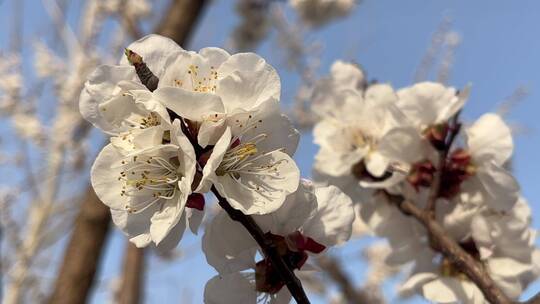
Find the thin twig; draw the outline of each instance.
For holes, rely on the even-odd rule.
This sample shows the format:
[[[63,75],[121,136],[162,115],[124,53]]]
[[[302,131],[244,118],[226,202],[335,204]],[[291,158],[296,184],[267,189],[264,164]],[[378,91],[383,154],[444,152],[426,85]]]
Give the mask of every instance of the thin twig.
[[[137,248],[133,243],[126,241],[126,247],[124,255],[124,264],[121,287],[117,295],[117,304],[136,304],[143,303],[143,290],[145,266],[145,253],[144,248]]]
[[[443,148],[439,152],[439,162],[435,172],[433,182],[431,186],[425,210],[426,210],[433,219],[435,217],[436,207],[436,202],[439,196],[442,185],[442,176],[444,173],[446,165],[446,161],[451,147],[461,128],[461,124],[458,122],[459,116],[461,111],[459,111],[451,118],[448,131],[451,132],[446,136]]]
[[[495,283],[489,275],[483,265],[477,261],[462,248],[455,240],[451,238],[440,224],[425,210],[423,210],[410,201],[404,199],[400,196],[396,196],[386,193],[390,202],[395,204],[403,214],[414,217],[426,228],[433,248],[441,253],[452,262],[452,264],[473,281],[482,292],[487,300],[493,304],[510,304],[512,302]]]
[[[316,261],[318,266],[327,273],[330,277],[339,287],[344,297],[347,301],[347,303],[356,304],[367,303],[374,304],[378,304],[383,303],[376,297],[372,296],[367,292],[359,288],[355,288],[355,287],[348,276],[344,271],[340,265],[338,260],[328,255],[317,257]]]
[[[293,297],[298,304],[310,303],[300,281],[293,272],[286,264],[277,249],[277,245],[270,239],[265,237],[264,233],[251,216],[245,214],[238,210],[233,208],[224,197],[222,197],[213,185],[211,190],[218,200],[219,205],[226,211],[230,218],[242,224],[261,248],[265,256],[270,259],[270,260]]]

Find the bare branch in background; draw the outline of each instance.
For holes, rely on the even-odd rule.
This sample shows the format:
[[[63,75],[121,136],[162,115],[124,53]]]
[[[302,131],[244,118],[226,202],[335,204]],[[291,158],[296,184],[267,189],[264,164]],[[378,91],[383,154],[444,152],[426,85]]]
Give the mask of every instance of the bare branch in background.
[[[126,246],[124,256],[124,264],[121,284],[117,296],[117,304],[136,304],[143,303],[143,294],[145,262],[144,260],[145,250],[141,248],[137,248],[135,245],[128,241],[126,241]]]
[[[446,84],[448,83],[453,65],[456,52],[461,43],[461,37],[458,33],[453,31],[448,31],[445,36],[443,44],[444,48],[439,68],[437,72],[437,80],[439,83]]]
[[[108,208],[101,203],[93,191],[93,189],[89,189],[84,202],[75,221],[75,226],[69,243],[66,248],[62,265],[59,271],[54,290],[47,303],[85,303],[87,299],[88,293],[94,282],[94,278],[102,255],[102,251],[110,224],[110,212]]]
[[[336,284],[338,286],[347,302],[351,304],[356,303],[360,304],[361,303],[380,304],[385,303],[381,299],[371,294],[366,290],[354,286],[354,284],[342,268],[338,260],[328,255],[324,255],[316,259],[317,264]]]
[[[427,79],[431,69],[435,66],[435,64],[437,57],[440,53],[444,44],[446,36],[450,31],[453,22],[451,18],[447,16],[441,22],[435,32],[432,36],[431,42],[424,55],[422,58],[420,63],[416,70],[413,78],[414,82],[424,81]]]
[[[204,11],[204,9],[208,2],[207,0],[192,1],[186,0],[172,0],[172,1],[163,18],[161,23],[156,28],[155,32],[170,38],[175,41],[178,45],[183,46],[188,42],[199,19]]]
[[[508,115],[510,112],[512,110],[527,97],[530,93],[528,88],[524,86],[519,86],[513,91],[511,95],[504,99],[498,106],[496,111],[499,115],[504,116]]]
[[[254,50],[266,37],[271,28],[271,24],[269,16],[269,9],[272,1],[264,0],[237,0],[236,7],[236,11],[240,18],[240,22],[233,31],[230,43],[233,50],[244,51]]]

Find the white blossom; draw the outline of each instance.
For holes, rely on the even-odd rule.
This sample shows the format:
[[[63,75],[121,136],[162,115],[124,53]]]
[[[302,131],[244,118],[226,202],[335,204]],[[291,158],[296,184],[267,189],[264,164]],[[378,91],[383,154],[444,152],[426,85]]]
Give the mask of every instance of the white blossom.
[[[142,247],[154,242],[157,246],[163,241],[165,247],[174,247],[178,242],[186,226],[186,213],[184,209],[191,191],[191,187],[195,173],[195,156],[193,148],[180,129],[178,120],[171,131],[171,144],[152,145],[138,149],[126,155],[122,154],[111,144],[105,147],[98,156],[92,168],[92,184],[100,200],[110,207],[115,224],[123,230],[137,246]]]
[[[518,200],[520,187],[514,177],[504,167],[505,163],[510,159],[513,149],[513,143],[510,129],[498,115],[489,113],[479,118],[474,124],[465,130],[467,138],[467,147],[466,151],[470,156],[469,164],[466,164],[466,170],[471,177],[464,181],[461,200],[470,203],[478,203],[476,198],[481,197],[483,202],[488,204],[493,209],[502,211],[511,209],[514,204]]]

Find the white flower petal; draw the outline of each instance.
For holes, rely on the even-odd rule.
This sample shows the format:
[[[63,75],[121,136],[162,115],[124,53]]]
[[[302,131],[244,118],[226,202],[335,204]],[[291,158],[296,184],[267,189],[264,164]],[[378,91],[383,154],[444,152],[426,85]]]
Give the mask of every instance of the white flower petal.
[[[142,85],[127,81],[135,78],[135,72],[132,67],[124,66],[119,66],[101,65],[89,76],[81,93],[79,101],[79,109],[82,116],[96,127],[101,129],[105,132],[114,134],[118,132],[117,127],[111,122],[115,117],[111,119],[110,115],[114,115],[118,117],[124,116],[120,113],[124,113],[129,109],[124,109],[121,105],[126,106],[132,98],[129,96],[121,96],[122,89],[117,85],[122,81],[131,86],[124,89],[142,89]],[[111,107],[108,112],[99,106],[107,102]]]
[[[186,215],[182,214],[181,218],[176,225],[172,228],[164,239],[157,245],[156,249],[162,253],[166,253],[174,249],[178,244],[182,238],[186,228]]]
[[[178,52],[183,51],[183,49],[171,39],[166,37],[154,34],[150,34],[130,44],[127,48],[139,54],[152,72],[160,79],[168,67],[168,62],[171,56]],[[129,66],[129,63],[126,56],[122,56],[119,64]]]
[[[215,92],[218,81],[218,74],[216,74],[219,67],[230,55],[224,50],[217,48],[204,48],[198,53],[191,51],[184,51],[176,52],[170,59],[163,77],[160,77],[159,87],[170,86],[181,88],[193,92],[205,92],[210,93]]]
[[[214,183],[217,179],[215,171],[218,167],[222,161],[225,154],[230,145],[231,139],[231,132],[229,126],[227,128],[214,147],[210,156],[203,169],[203,175],[199,184],[195,192],[204,193],[210,191],[213,181]]]
[[[352,224],[355,217],[355,213],[351,199],[338,188],[334,186],[320,187],[315,188],[315,194],[317,198],[317,211],[314,217],[304,224],[303,229],[304,234],[312,238],[316,241],[328,247],[344,243],[350,238],[352,231]]]
[[[156,245],[159,245],[161,241],[165,239],[165,238],[179,222],[182,217],[183,209],[185,206],[186,201],[179,194],[177,199],[169,200],[165,202],[159,211],[154,213],[150,219],[151,223],[150,228],[150,234],[152,238]],[[184,228],[185,230],[185,223]]]
[[[501,167],[506,161],[508,161],[513,151],[513,142],[510,128],[506,124],[501,117],[495,114],[489,113],[482,116],[470,127],[466,129],[467,139],[467,144],[472,154],[473,160],[476,163],[481,164],[485,162],[492,161]]]
[[[224,112],[223,104],[219,96],[211,93],[201,93],[188,91],[180,88],[168,87],[160,87],[153,94],[155,99],[164,105],[164,106],[173,111],[181,117],[195,121],[200,121],[212,115]]]
[[[220,273],[231,273],[236,271],[240,271],[255,267],[255,253],[258,247],[255,241],[243,226],[229,218],[226,212],[220,211],[212,220],[206,229],[202,239],[202,249],[205,254],[207,262],[212,266]]]
[[[204,297],[204,304],[218,304],[241,303],[257,303],[257,293],[253,282],[244,274],[238,272],[230,274],[216,276],[206,283]]]
[[[461,109],[466,99],[456,97],[456,90],[450,87],[446,87],[438,83],[430,82],[423,82],[400,90],[397,93],[399,97],[398,106],[403,112],[414,124],[423,128],[427,126],[446,122],[451,117]]]
[[[198,234],[198,230],[203,220],[204,216],[204,211],[199,210],[192,208],[188,208],[185,210],[188,223],[188,225],[193,234],[197,235]]]
[[[398,161],[407,164],[411,164],[426,159],[432,159],[431,155],[435,153],[431,145],[428,144],[419,133],[416,128],[408,127],[403,127],[390,130],[381,140],[378,145],[378,152],[385,156],[392,161]]]
[[[478,294],[481,293],[475,285],[468,281],[451,278],[442,277],[432,281],[422,286],[422,292],[425,298],[436,303],[483,303],[483,301],[479,301]]]
[[[290,156],[285,153],[278,151],[273,151],[253,161],[253,166],[262,167],[271,165],[275,169],[268,168],[267,171],[260,173],[239,173],[240,178],[233,177],[230,173],[221,176],[217,175],[217,182],[215,185],[220,194],[227,198],[231,206],[247,214],[264,214],[272,212],[278,209],[283,203],[287,195],[295,192],[298,186],[300,175],[299,170],[294,161]]]
[[[518,200],[520,187],[515,178],[506,170],[493,162],[488,162],[483,165],[482,168],[477,171],[478,178],[485,189],[487,195],[486,202],[488,205],[496,210],[503,211],[510,210]]]
[[[217,88],[217,92],[223,99],[225,106],[229,112],[237,108],[248,110],[270,99],[279,100],[281,87],[279,76],[273,67],[267,64],[265,60],[256,54],[252,53],[241,53],[230,56],[220,67],[218,73],[220,78]]]
[[[96,194],[101,201],[112,209],[123,210],[128,201],[128,197],[120,195],[122,190],[123,184],[118,178],[119,173],[114,170],[111,170],[111,166],[121,160],[124,156],[118,152],[118,151],[111,143],[103,148],[97,157],[91,169],[91,182]]]
[[[381,177],[386,171],[388,167],[390,160],[388,159],[383,155],[377,151],[373,151],[369,153],[368,153],[364,161],[365,162],[367,171],[371,174],[376,177]]]
[[[249,111],[239,110],[231,114],[227,121],[227,125],[231,127],[232,136],[240,136],[242,142],[250,141],[253,138],[265,134],[265,139],[257,143],[257,149],[261,151],[270,151],[279,149],[291,156],[295,153],[299,140],[299,132],[295,129],[293,124],[286,116],[281,114],[280,106],[278,100],[270,100]]]
[[[271,233],[284,236],[299,230],[303,226],[306,221],[314,216],[317,210],[317,198],[315,195],[313,183],[307,180],[301,180],[298,189],[295,193],[288,195],[284,203],[279,209],[272,213],[264,215],[258,215],[252,216],[264,232],[273,232]]]

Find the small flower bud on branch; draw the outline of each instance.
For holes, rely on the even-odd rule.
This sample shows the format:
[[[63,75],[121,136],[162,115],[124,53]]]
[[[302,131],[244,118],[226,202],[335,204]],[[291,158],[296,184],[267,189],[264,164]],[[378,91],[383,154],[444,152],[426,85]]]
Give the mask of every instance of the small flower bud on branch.
[[[145,85],[150,91],[154,91],[158,87],[159,78],[153,74],[144,61],[142,57],[138,54],[131,50],[126,48],[125,53],[127,59],[130,64],[134,66],[136,72],[143,85]]]

